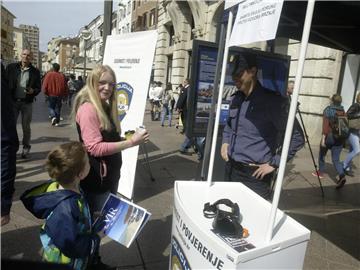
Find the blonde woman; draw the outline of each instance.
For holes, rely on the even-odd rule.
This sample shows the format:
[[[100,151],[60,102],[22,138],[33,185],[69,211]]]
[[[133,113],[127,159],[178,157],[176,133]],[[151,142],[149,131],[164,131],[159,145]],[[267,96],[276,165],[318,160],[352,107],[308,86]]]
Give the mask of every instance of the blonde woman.
[[[73,106],[73,116],[75,120],[80,140],[84,145],[89,157],[90,169],[88,176],[81,181],[81,187],[89,204],[90,210],[93,215],[100,211],[109,193],[116,193],[120,176],[120,170],[122,163],[121,151],[148,141],[149,135],[145,129],[136,131],[129,141],[120,137],[120,124],[117,118],[117,108],[115,91],[116,81],[116,77],[114,72],[108,65],[99,65],[93,69],[86,81],[86,85],[81,90],[75,98]],[[93,264],[96,269],[109,269],[101,261],[97,251]]]

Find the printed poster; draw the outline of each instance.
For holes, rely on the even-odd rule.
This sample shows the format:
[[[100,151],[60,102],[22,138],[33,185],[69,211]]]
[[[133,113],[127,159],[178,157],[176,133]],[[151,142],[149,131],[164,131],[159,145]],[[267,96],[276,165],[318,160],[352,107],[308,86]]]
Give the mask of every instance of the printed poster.
[[[114,35],[108,36],[105,49],[103,64],[109,65],[115,72],[117,80],[116,90],[118,110],[118,120],[121,124],[122,134],[123,138],[125,131],[132,130],[136,130],[139,126],[143,126],[143,121],[146,103],[147,92],[148,92],[152,66],[157,38],[157,30],[150,30],[152,31],[137,32],[120,35]],[[135,176],[138,154],[138,145],[122,151],[123,164],[121,170],[121,175],[119,183],[118,192],[127,198],[132,200]]]
[[[129,247],[134,240],[143,228],[149,219],[151,215],[147,210],[131,202],[124,199],[118,197],[112,194],[110,194],[105,203],[102,210],[99,218],[95,221],[94,227],[97,231],[104,230],[105,235],[109,236],[110,238],[127,247]]]

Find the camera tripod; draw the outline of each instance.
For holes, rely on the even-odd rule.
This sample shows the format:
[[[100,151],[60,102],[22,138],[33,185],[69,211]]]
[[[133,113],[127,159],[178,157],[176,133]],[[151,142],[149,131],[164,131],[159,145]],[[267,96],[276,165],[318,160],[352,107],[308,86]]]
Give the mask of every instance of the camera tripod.
[[[306,142],[308,146],[312,160],[313,164],[318,180],[322,195],[322,197],[324,197],[324,193],[322,184],[321,183],[320,177],[318,173],[318,169],[313,153],[310,143],[309,139],[305,126],[299,106],[300,105],[298,102],[297,107],[297,114],[299,115],[301,127],[303,130]],[[275,183],[276,175],[274,172],[272,184],[271,191],[273,191]],[[295,117],[295,121],[297,121],[296,119]]]
[[[301,112],[299,108],[299,104],[300,105],[298,102],[297,107],[297,114],[299,115],[301,126],[304,132],[306,142],[309,148],[310,153],[314,167],[316,175],[317,175],[318,180],[322,195],[322,197],[324,197],[324,193],[322,184],[321,183],[320,177],[318,172],[318,168],[314,158],[313,152],[311,147],[309,139],[304,123]]]

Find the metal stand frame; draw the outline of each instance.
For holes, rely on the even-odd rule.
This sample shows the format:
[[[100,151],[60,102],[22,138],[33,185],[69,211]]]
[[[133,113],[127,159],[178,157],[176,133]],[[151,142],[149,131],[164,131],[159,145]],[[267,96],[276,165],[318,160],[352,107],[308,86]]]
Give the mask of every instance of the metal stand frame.
[[[142,149],[145,161],[147,166],[148,172],[150,176],[150,179],[153,183],[155,180],[155,178],[153,176],[150,165],[148,156],[148,152],[146,148],[145,144],[141,144]]]
[[[137,239],[135,239],[136,245],[139,253],[139,257],[140,256],[143,268],[145,270],[147,269],[146,266],[143,256],[141,251],[140,246]]]

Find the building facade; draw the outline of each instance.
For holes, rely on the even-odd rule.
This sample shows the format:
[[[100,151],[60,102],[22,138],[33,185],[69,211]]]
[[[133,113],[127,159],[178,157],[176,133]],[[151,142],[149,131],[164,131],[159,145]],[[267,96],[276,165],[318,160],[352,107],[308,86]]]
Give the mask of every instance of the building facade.
[[[66,74],[75,73],[75,67],[76,63],[75,62],[79,54],[79,39],[77,38],[64,38],[58,41],[58,59],[59,59],[58,63],[60,66],[60,71]]]
[[[137,1],[132,1],[131,22],[131,32],[144,31],[149,30],[153,30],[157,28],[158,9],[158,5],[159,1],[147,1],[135,0]]]
[[[39,32],[40,34],[39,28],[35,25],[36,26],[20,24],[18,28],[22,29],[28,40],[30,42],[32,54],[33,54],[33,58],[32,62],[34,66],[39,67],[37,68],[41,67],[41,62],[40,64],[41,59],[39,57]]]
[[[131,31],[132,1],[130,0],[120,0],[118,6],[116,13],[117,13],[117,17],[116,34],[123,34],[128,33]]]
[[[26,35],[24,34],[22,29],[15,27],[14,28],[14,60],[16,61],[20,61],[21,59],[21,54],[23,50],[23,49],[30,48],[31,46],[30,42],[28,40]]]
[[[16,17],[7,9],[2,5],[1,6],[1,58],[3,62],[4,60],[5,65],[6,65],[15,61],[14,56],[14,42],[13,38],[14,34],[14,20]]]
[[[174,87],[183,82],[185,78],[190,77],[192,65],[191,61],[193,40],[195,39],[213,42],[218,42],[220,24],[224,7],[224,1],[186,1],[162,0],[157,2],[158,19],[157,28],[159,34],[156,49],[154,65],[154,80],[164,83],[171,82]],[[322,120],[322,111],[329,103],[329,97],[336,93],[341,93],[342,79],[342,68],[346,61],[344,52],[316,45],[309,44],[304,69],[299,100],[302,114],[309,137],[316,140],[320,139]],[[291,65],[289,73],[289,79],[294,79],[297,69],[300,45],[299,41],[280,38],[275,40],[274,51],[278,53],[291,55]],[[133,29],[139,29],[143,24],[143,18],[137,13],[133,14]],[[265,41],[245,46],[262,50],[269,50]],[[137,7],[138,1],[132,2]],[[358,89],[353,89],[352,94]]]

